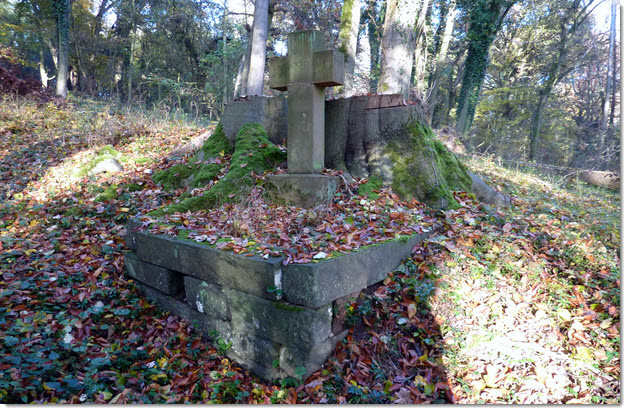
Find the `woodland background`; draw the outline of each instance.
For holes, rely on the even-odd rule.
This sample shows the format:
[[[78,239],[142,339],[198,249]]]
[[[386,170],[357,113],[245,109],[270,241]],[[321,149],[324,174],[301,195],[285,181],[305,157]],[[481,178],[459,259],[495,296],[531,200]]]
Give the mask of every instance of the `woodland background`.
[[[294,30],[315,29],[325,32],[328,46],[341,48],[352,60],[354,79],[347,88],[328,93],[328,97],[355,94],[398,92],[424,105],[426,116],[434,129],[455,128],[469,153],[492,154],[507,160],[530,160],[546,164],[619,171],[619,52],[615,21],[609,10],[617,10],[616,0],[483,0],[429,0],[410,2],[403,0],[375,0],[349,1],[324,0],[286,1],[268,0],[267,58],[284,54],[286,34]],[[67,88],[74,93],[122,104],[184,112],[195,118],[219,120],[225,104],[241,95],[261,93],[247,91],[248,69],[260,63],[250,62],[255,6],[252,0],[10,0],[0,1],[0,64],[6,77],[11,66],[65,95]],[[405,71],[400,82],[389,87],[382,84],[391,71]],[[265,82],[263,94],[274,95]]]
[[[269,1],[266,23],[256,25],[252,1],[132,0],[0,0],[0,403],[291,403],[339,404],[412,403],[621,403],[621,352],[620,193],[500,160],[522,160],[597,169],[619,170],[619,43],[615,40],[610,7],[618,8],[616,0],[461,1]],[[372,293],[347,302],[343,310],[351,332],[320,369],[307,379],[261,380],[225,356],[231,344],[213,333],[208,336],[146,300],[124,268],[126,221],[177,201],[183,190],[165,190],[153,177],[192,156],[175,153],[213,132],[227,102],[246,94],[271,94],[264,81],[264,55],[248,47],[255,27],[265,28],[267,57],[285,53],[285,34],[296,29],[316,28],[326,33],[329,47],[338,47],[355,60],[352,82],[328,92],[328,97],[395,91],[422,105],[426,118],[440,135],[457,137],[472,155],[464,163],[489,184],[512,198],[512,206],[503,210],[480,202],[463,192],[454,192],[459,209],[442,211],[400,201],[387,189],[360,194],[356,183],[323,212],[329,219],[333,246],[348,245],[367,204],[381,226],[394,225],[401,212],[419,213],[433,233]],[[85,174],[103,151],[112,152],[125,167],[118,174]],[[246,204],[225,204],[213,210],[251,223]],[[275,208],[279,216],[304,221],[304,214]],[[302,234],[297,224],[284,239]],[[598,15],[608,16],[607,25],[599,25]],[[233,245],[235,233],[224,233]]]

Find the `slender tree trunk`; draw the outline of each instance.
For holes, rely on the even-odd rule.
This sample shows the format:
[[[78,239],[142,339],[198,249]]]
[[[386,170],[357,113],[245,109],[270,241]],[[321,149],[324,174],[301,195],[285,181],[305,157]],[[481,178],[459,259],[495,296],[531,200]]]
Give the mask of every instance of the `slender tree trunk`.
[[[135,0],[131,0],[131,8],[132,28],[130,38],[131,43],[130,48],[129,63],[127,73],[127,105],[131,106],[133,95],[133,73],[134,57],[136,45],[136,35],[137,23],[135,5]]]
[[[223,88],[222,105],[223,109],[228,102],[228,78],[227,55],[227,21],[228,11],[226,1],[223,4],[224,9],[222,26],[223,34],[223,51],[222,55],[223,71]]]
[[[251,38],[251,43],[250,64],[247,82],[247,95],[263,95],[265,61],[266,59],[266,47],[268,31],[268,12],[269,0],[256,0],[253,27]]]
[[[489,0],[482,2],[469,2],[467,12],[470,18],[467,33],[469,41],[463,76],[461,89],[458,99],[456,130],[462,135],[466,135],[471,126],[487,67],[489,55],[489,49],[499,29],[503,20],[514,1]]]
[[[415,82],[415,94],[421,98],[423,95],[424,87],[425,69],[427,61],[427,54],[425,26],[428,11],[433,0],[423,0],[416,24],[416,38],[414,54]]]
[[[47,71],[45,65],[45,51],[43,45],[40,41],[39,48],[39,64],[38,62],[41,82],[44,89],[48,87],[48,80],[49,80]]]
[[[610,99],[611,95],[613,71],[613,67],[615,51],[616,19],[616,0],[612,0],[611,7],[611,17],[609,39],[609,48],[607,72],[607,78],[604,99],[601,133],[600,133],[598,145],[598,154],[602,156],[605,146],[605,140],[609,124]]]
[[[343,5],[339,37],[339,51],[343,52],[345,56],[345,69],[344,84],[342,87],[342,94],[345,98],[350,96],[355,92],[354,81],[354,76],[360,18],[360,0],[345,0]]]
[[[383,20],[385,14],[378,10],[376,0],[371,0],[368,4],[366,12],[368,16],[368,35],[370,51],[370,82],[369,91],[373,93],[377,92],[377,85],[381,70],[380,50],[381,40],[378,30],[378,26],[381,27]]]
[[[57,74],[56,95],[66,98],[68,91],[67,77],[68,79],[69,57],[69,35],[70,11],[71,7],[70,0],[57,0],[55,5],[57,8],[57,16],[58,44],[58,61]]]
[[[576,21],[580,5],[580,1],[576,0],[571,5],[565,14],[561,21],[561,28],[559,44],[547,77],[547,81],[542,87],[539,93],[539,100],[537,104],[533,115],[530,134],[529,160],[532,162],[536,161],[540,133],[540,129],[542,122],[542,114],[545,109],[546,104],[555,86],[568,72],[563,70],[568,50],[568,43],[571,39],[579,26],[585,19],[583,16],[579,21]]]
[[[233,94],[233,99],[235,100],[238,96],[240,93],[242,86],[242,81],[244,73],[244,68],[248,53],[246,51],[242,56],[239,67],[235,82]]]
[[[429,108],[429,121],[432,122],[432,117],[433,117],[436,104],[443,70],[453,31],[454,23],[457,14],[456,5],[456,0],[452,0],[447,13],[445,26],[439,50],[436,59],[431,89],[428,102]]]
[[[407,98],[409,94],[412,69],[414,39],[419,3],[414,0],[388,0],[386,8],[386,14],[382,39],[381,64],[381,70],[377,92],[386,94],[401,93]]]

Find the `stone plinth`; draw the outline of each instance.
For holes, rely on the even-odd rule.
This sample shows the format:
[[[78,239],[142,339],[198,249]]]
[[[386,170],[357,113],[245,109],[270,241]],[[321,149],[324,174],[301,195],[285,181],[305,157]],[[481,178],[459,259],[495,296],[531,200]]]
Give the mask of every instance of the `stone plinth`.
[[[139,220],[131,219],[128,226],[127,246],[133,250],[125,256],[128,275],[135,279],[145,295],[163,309],[184,318],[208,336],[215,331],[232,347],[226,354],[252,372],[268,380],[287,377],[306,378],[321,367],[339,340],[349,333],[340,316],[348,297],[384,279],[411,252],[412,247],[428,235],[417,235],[397,239],[364,248],[339,257],[312,263],[283,265],[281,258],[262,259],[256,256],[250,257],[216,249],[210,245],[136,230],[140,225]]]
[[[267,176],[268,183],[266,189],[272,203],[282,204],[290,206],[297,206],[305,208],[310,208],[331,202],[337,190],[341,183],[341,178],[336,176],[332,176],[312,174],[280,174]]]

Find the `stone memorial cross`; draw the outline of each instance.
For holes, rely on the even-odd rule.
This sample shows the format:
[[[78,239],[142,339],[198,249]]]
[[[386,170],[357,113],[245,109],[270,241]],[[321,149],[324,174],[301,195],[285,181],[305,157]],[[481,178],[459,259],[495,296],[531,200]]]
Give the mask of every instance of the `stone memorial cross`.
[[[344,74],[344,55],[336,50],[324,50],[324,39],[322,31],[306,30],[288,34],[288,52],[286,57],[270,59],[270,88],[288,92],[288,174],[316,174],[322,171],[324,164],[325,145],[324,134],[325,124],[324,87],[343,85]]]

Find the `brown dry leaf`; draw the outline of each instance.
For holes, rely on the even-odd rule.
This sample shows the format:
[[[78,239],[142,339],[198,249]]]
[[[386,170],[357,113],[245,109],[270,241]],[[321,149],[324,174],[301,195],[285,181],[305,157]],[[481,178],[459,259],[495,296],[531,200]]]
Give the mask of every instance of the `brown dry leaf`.
[[[414,403],[411,397],[411,392],[407,389],[402,387],[395,393],[395,397],[394,398],[393,403],[398,404],[412,404]]]

